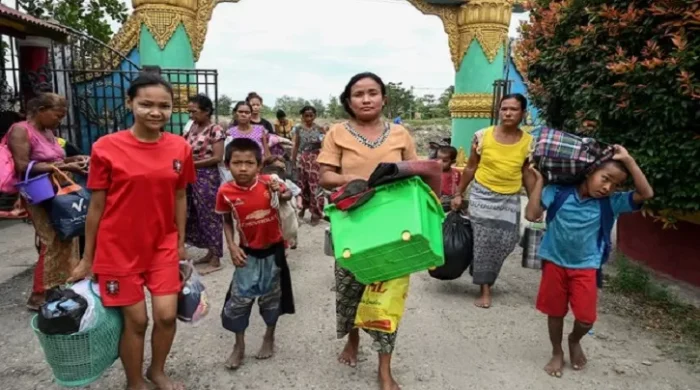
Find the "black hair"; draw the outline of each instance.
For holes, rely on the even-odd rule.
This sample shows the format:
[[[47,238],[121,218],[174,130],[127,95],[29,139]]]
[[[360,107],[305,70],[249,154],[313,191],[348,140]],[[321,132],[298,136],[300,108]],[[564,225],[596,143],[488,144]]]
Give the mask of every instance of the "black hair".
[[[277,175],[280,179],[285,180],[286,178],[286,172],[284,168],[278,166],[272,165],[265,165],[261,171],[261,172],[265,174],[273,174]]]
[[[600,165],[596,170],[609,166],[612,166],[616,168],[625,173],[628,178],[630,175],[630,173],[627,167],[621,161],[610,159],[600,164]]]
[[[247,95],[246,100],[246,102],[250,104],[252,100],[258,98],[256,99],[260,100],[261,104],[263,103],[263,100],[261,96],[255,92],[251,92]]]
[[[43,110],[50,109],[60,106],[67,106],[66,100],[63,96],[53,93],[49,92],[45,92],[37,95],[29,100],[27,104],[27,111],[29,115],[34,115]]]
[[[317,111],[316,108],[310,105],[305,105],[299,112],[299,114],[303,116],[306,113],[304,112],[310,111],[315,115],[317,115]]]
[[[238,109],[242,106],[248,106],[248,108],[252,110],[251,104],[246,101],[240,101],[236,103],[233,109],[233,113],[236,113]]]
[[[165,88],[168,92],[172,99],[173,95],[173,89],[170,83],[157,73],[151,72],[141,72],[138,77],[131,82],[127,91],[127,95],[132,101],[137,95],[139,90],[147,87],[154,86],[161,86]]]
[[[246,138],[235,138],[226,146],[225,151],[225,160],[226,165],[230,164],[231,158],[233,152],[253,152],[256,158],[256,162],[260,165],[262,161],[262,151],[259,145],[253,140]]]
[[[386,86],[381,78],[375,74],[371,72],[365,72],[354,75],[350,80],[345,87],[344,91],[340,94],[340,99],[344,109],[350,117],[355,118],[355,114],[352,110],[350,106],[351,90],[354,85],[358,83],[361,79],[369,78],[373,80],[380,85],[380,88],[382,96],[386,96]]]
[[[505,100],[513,99],[517,100],[520,104],[521,108],[523,112],[527,110],[527,104],[528,106],[527,98],[523,95],[519,93],[512,93],[514,94],[510,94],[504,95],[501,99],[499,104],[499,108]]]
[[[276,115],[277,119],[281,119],[286,117],[286,113],[282,109],[278,109],[280,110],[277,110]]]
[[[188,102],[197,104],[198,108],[203,111],[207,112],[207,113],[210,118],[213,113],[214,109],[212,100],[204,94],[197,94],[197,95],[189,97]]]
[[[452,146],[447,145],[443,145],[438,148],[438,153],[443,153],[448,155],[452,161],[456,160],[458,152],[456,148]]]

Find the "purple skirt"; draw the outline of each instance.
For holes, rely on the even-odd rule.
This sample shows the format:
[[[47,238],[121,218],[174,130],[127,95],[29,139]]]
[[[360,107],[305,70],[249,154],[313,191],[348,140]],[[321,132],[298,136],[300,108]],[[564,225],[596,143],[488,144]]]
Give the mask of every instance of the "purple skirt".
[[[200,168],[197,169],[197,178],[196,182],[188,187],[187,194],[187,208],[188,214],[186,228],[186,241],[188,244],[198,248],[210,250],[220,259],[223,255],[223,217],[215,212],[216,195],[221,183],[221,177],[217,166],[212,167]]]

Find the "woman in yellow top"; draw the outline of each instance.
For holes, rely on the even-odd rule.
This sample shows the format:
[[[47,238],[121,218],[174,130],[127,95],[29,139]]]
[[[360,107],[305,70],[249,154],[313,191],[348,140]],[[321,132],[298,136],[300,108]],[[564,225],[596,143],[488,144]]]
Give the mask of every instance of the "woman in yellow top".
[[[519,128],[527,107],[527,99],[519,94],[505,95],[500,103],[500,124],[478,131],[473,140],[469,159],[458,188],[458,195],[452,201],[452,210],[458,210],[462,203],[462,195],[471,181],[475,179],[470,189],[468,211],[473,230],[473,260],[470,271],[473,277],[473,283],[481,286],[481,295],[475,302],[476,306],[486,308],[491,307],[491,288],[498,276],[504,261],[513,250],[518,241],[521,210],[520,192],[523,185],[523,175],[531,145],[532,136]],[[529,182],[524,187],[530,188]]]

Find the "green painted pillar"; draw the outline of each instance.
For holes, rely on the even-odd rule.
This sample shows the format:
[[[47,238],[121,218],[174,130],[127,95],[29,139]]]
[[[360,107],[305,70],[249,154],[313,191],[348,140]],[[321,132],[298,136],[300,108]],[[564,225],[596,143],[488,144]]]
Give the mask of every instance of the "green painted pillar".
[[[175,30],[162,49],[146,25],[142,25],[139,37],[140,66],[160,66],[163,76],[168,79],[173,86],[174,92],[174,100],[173,115],[170,126],[166,127],[167,131],[177,134],[182,134],[182,128],[189,119],[189,115],[186,110],[188,97],[198,93],[195,75],[185,71],[195,69],[195,58],[191,43],[184,27],[181,23]]]
[[[477,41],[473,40],[470,44],[455,77],[455,93],[450,104],[450,109],[452,116],[452,142],[455,147],[464,149],[465,153],[469,155],[471,142],[475,132],[490,125],[493,99],[493,84],[495,80],[502,78],[503,73],[505,46],[501,44],[493,61],[489,61],[481,46]]]

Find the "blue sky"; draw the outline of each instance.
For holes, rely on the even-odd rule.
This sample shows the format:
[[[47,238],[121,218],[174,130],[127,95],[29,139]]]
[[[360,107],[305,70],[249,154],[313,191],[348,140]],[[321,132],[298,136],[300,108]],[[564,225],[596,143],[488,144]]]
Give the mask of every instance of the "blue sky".
[[[416,94],[430,93],[438,95],[454,81],[454,71],[442,23],[437,17],[424,15],[404,0],[241,0],[237,3],[225,3],[218,5],[210,23],[206,42],[197,68],[214,68],[219,70],[219,94],[226,94],[236,99],[242,98],[250,91],[256,91],[264,97],[267,105],[282,95],[301,96],[308,99],[319,98],[327,101],[330,95],[338,95],[352,74],[367,70],[375,72],[386,81],[400,82],[418,88]],[[514,16],[510,34],[515,36],[518,19],[523,17]]]

